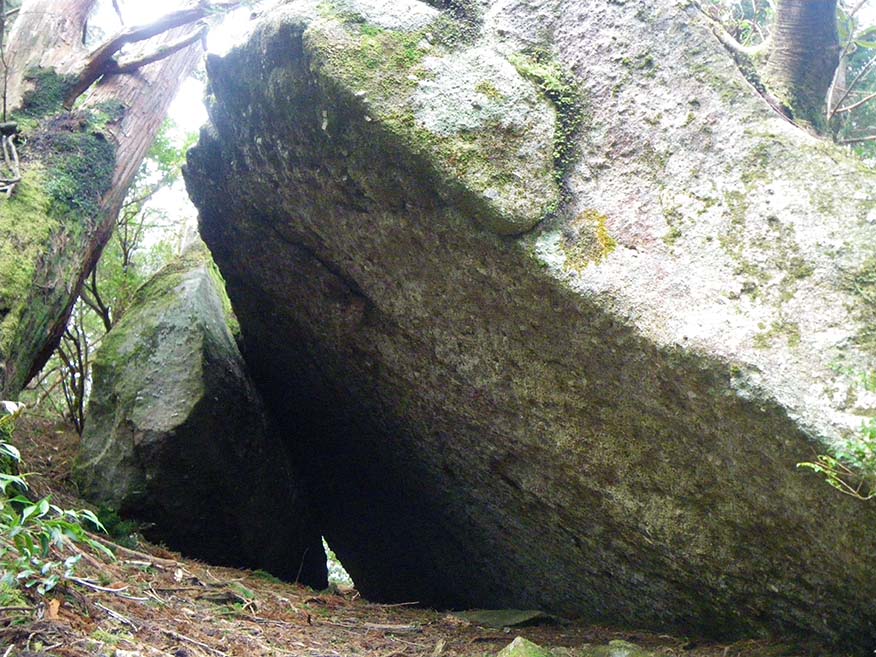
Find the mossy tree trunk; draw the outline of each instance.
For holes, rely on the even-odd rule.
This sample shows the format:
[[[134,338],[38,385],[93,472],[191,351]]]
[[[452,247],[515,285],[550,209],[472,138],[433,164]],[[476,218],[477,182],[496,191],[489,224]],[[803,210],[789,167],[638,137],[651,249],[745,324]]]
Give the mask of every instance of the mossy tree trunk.
[[[158,130],[179,85],[196,68],[202,52],[201,39],[206,25],[197,21],[211,9],[206,3],[171,13],[150,25],[124,29],[90,52],[81,39],[96,0],[33,0],[25,3],[11,31],[6,49],[8,66],[5,100],[10,117],[16,120],[28,139],[22,149],[23,179],[10,199],[0,198],[0,245],[0,288],[0,398],[14,398],[47,360],[60,339],[83,281],[98,260],[112,230],[124,197]],[[122,47],[127,46],[123,59],[118,56]]]
[[[795,119],[809,124],[820,130],[825,122],[826,98],[838,64],[840,48],[836,22],[837,0],[779,0],[772,42],[765,74],[770,89],[792,112]]]

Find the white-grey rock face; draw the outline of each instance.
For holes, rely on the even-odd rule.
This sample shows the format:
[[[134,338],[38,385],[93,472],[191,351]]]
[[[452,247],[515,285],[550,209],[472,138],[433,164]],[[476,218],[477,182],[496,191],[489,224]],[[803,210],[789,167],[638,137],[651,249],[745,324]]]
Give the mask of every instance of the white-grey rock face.
[[[675,2],[609,3],[502,0],[491,5],[486,28],[509,53],[528,46],[534,33],[552,34],[556,56],[576,71],[591,101],[591,120],[582,144],[583,156],[567,182],[573,193],[569,215],[596,210],[618,247],[598,263],[580,267],[564,253],[566,222],[543,228],[535,238],[538,252],[557,275],[580,294],[610,298],[614,309],[657,343],[699,350],[736,362],[744,371],[739,387],[763,387],[816,436],[831,442],[854,433],[873,416],[873,395],[861,386],[861,374],[874,370],[873,237],[876,226],[876,190],[872,171],[769,111],[714,38],[709,39],[694,9]]]
[[[390,30],[369,18],[382,4],[359,0],[306,14],[297,2],[272,15],[247,45],[210,65],[213,128],[191,154],[187,180],[246,337],[248,363],[274,411],[289,419],[290,441],[310,473],[329,541],[367,596],[456,606],[538,608],[620,624],[721,635],[785,632],[838,639],[863,652],[876,646],[876,618],[870,594],[876,584],[876,509],[841,496],[797,465],[852,435],[874,415],[874,398],[860,382],[876,368],[876,203],[870,170],[777,117],[746,82],[695,10],[675,1],[502,0],[470,4],[465,21],[442,14],[424,26]]]

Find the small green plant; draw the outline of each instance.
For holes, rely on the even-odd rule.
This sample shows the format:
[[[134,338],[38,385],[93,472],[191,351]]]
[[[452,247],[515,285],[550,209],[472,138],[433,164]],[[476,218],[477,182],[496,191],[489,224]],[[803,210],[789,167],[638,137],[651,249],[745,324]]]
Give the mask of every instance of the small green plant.
[[[106,547],[89,537],[83,525],[84,520],[103,531],[103,526],[94,513],[88,510],[64,510],[51,503],[50,496],[34,501],[26,497],[29,491],[25,475],[19,472],[21,460],[19,451],[10,443],[16,420],[23,410],[23,405],[2,401],[0,421],[0,452],[4,464],[0,472],[0,589],[5,597],[14,596],[14,591],[33,590],[43,596],[71,575],[83,555],[72,548],[76,544],[83,544],[113,557]]]
[[[815,461],[799,463],[798,467],[809,469],[825,476],[826,482],[841,492],[859,499],[868,500],[876,497],[876,442],[876,418],[871,418],[862,424],[859,432],[836,447],[833,455],[819,454]],[[872,392],[876,386],[876,373],[862,374],[862,383],[865,389]]]
[[[141,528],[139,523],[133,520],[122,518],[115,509],[105,505],[98,506],[96,514],[110,538],[118,544],[131,549],[136,549],[139,544],[139,540],[138,535]]]
[[[278,584],[283,584],[283,581],[275,576],[269,572],[261,569],[257,569],[252,573],[254,577],[271,583]]]

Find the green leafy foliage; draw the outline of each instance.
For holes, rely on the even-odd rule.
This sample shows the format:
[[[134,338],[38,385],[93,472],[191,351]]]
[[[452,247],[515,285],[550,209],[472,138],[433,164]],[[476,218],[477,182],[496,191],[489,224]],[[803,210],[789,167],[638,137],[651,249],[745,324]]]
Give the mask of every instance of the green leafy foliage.
[[[867,500],[876,497],[876,418],[870,418],[863,422],[858,432],[834,447],[832,454],[821,454],[812,462],[799,463],[798,467],[812,470],[824,476],[827,483],[841,492],[860,499]],[[876,372],[869,372],[860,375],[860,380],[863,388],[870,392],[876,391]]]
[[[85,545],[113,557],[112,553],[100,543],[90,537],[84,526],[86,522],[101,531],[103,527],[96,515],[90,510],[65,510],[52,503],[49,496],[34,501],[29,498],[25,474],[19,473],[20,453],[10,442],[16,418],[20,415],[23,406],[4,402],[5,415],[0,416],[0,453],[5,467],[0,472],[0,600],[21,599],[20,590],[33,590],[42,596],[72,575],[82,555],[74,546]]]
[[[116,510],[102,504],[98,509],[96,514],[103,526],[106,532],[113,541],[125,547],[132,548],[137,548],[139,543],[138,534],[140,530],[140,524],[135,521],[121,517]]]

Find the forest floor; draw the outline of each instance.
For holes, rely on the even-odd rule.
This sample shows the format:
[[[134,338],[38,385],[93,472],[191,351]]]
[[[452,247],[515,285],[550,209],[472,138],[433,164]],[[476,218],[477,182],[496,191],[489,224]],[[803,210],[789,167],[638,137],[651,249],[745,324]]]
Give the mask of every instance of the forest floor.
[[[621,639],[665,657],[790,657],[825,653],[760,641],[749,641],[732,644],[699,644],[684,638],[566,622],[507,628],[485,628],[450,613],[419,608],[414,604],[389,605],[367,602],[355,590],[321,591],[280,581],[263,572],[211,566],[141,541],[134,550],[103,539],[117,556],[112,562],[97,552],[86,552],[76,571],[77,582],[67,581],[43,597],[30,593],[27,607],[0,608],[0,657],[254,657],[283,656],[454,657],[495,655],[518,635],[547,648],[567,648],[556,653],[570,655],[587,644],[604,645]],[[87,508],[77,496],[69,476],[77,444],[75,433],[36,420],[21,421],[15,436],[27,470],[36,473],[27,480],[36,495],[52,494],[52,501],[63,508]]]

